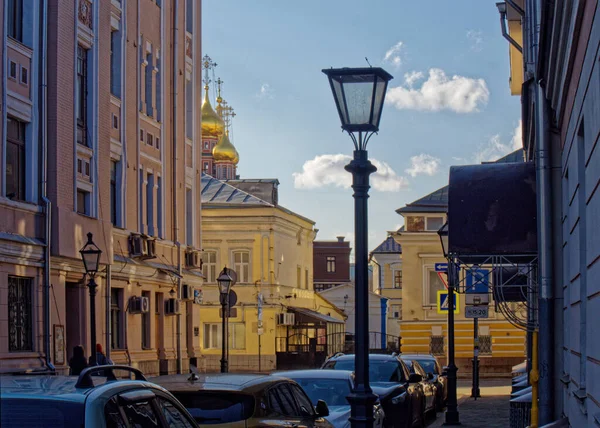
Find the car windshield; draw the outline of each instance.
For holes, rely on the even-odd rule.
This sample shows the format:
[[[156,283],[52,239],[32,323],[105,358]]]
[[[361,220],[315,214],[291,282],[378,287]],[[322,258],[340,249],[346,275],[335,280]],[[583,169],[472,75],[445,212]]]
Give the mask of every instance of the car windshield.
[[[429,374],[429,373],[438,374],[435,365],[435,361],[431,360],[417,360],[425,372]]]
[[[295,379],[307,394],[311,400],[313,404],[317,404],[318,400],[322,400],[326,402],[328,406],[349,406],[349,402],[345,399],[351,393],[349,381],[344,379],[330,379],[316,378],[306,379]]]
[[[405,380],[402,377],[399,362],[394,360],[374,360],[370,359],[369,364],[369,376],[371,381],[376,382],[400,382]],[[354,370],[354,359],[348,359],[335,362],[337,363],[332,367],[337,370]]]
[[[0,401],[0,425],[4,428],[36,427],[45,428],[79,427],[84,425],[83,404],[66,401],[33,399],[24,399],[2,398]]]
[[[252,417],[254,411],[255,401],[252,396],[240,393],[207,391],[197,392],[178,392],[172,391],[173,394],[189,412],[199,424],[217,424],[232,423],[245,420]]]

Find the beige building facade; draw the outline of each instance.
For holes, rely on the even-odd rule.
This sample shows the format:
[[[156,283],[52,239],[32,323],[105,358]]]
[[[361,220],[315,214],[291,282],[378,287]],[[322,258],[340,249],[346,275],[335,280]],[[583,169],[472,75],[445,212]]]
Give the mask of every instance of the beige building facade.
[[[132,364],[150,375],[184,370],[200,351],[194,290],[202,285],[200,212],[201,142],[201,2],[164,0],[78,0],[74,9],[72,2],[11,0],[3,2],[1,22],[9,23],[3,30],[2,95],[0,201],[0,362],[3,370],[52,366],[66,371],[73,346],[82,345],[90,356],[90,307],[87,281],[79,252],[91,231],[95,244],[102,250],[101,267],[97,275],[96,322],[97,340],[114,362]]]

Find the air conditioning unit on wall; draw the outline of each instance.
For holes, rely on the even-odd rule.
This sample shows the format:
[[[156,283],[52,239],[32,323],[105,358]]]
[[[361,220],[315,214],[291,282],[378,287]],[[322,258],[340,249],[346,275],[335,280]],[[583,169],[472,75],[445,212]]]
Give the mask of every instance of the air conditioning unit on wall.
[[[174,298],[170,298],[165,300],[165,315],[175,315],[180,313],[180,301]]]
[[[183,284],[182,291],[182,299],[185,300],[194,300],[194,287],[188,284]]]
[[[150,301],[148,297],[140,296],[132,296],[129,300],[128,311],[130,314],[134,314],[147,313],[150,311]]]
[[[195,250],[191,250],[185,253],[185,257],[186,267],[191,268],[201,268],[202,266],[202,262],[200,254],[200,252]]]
[[[138,258],[143,257],[147,255],[147,247],[145,241],[142,236],[143,235],[137,234],[132,233],[129,238],[129,250],[130,256],[134,258]]]

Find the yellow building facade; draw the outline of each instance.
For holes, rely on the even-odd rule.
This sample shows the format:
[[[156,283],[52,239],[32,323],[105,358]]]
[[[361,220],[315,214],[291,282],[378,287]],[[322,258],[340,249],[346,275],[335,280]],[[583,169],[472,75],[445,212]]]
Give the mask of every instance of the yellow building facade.
[[[215,371],[219,368],[221,356],[221,310],[216,279],[225,266],[237,272],[237,282],[232,288],[238,297],[229,321],[229,367],[231,371],[264,371],[282,367],[281,359],[292,349],[308,354],[310,349],[328,351],[326,343],[329,338],[329,348],[337,337],[331,333],[343,329],[344,315],[339,309],[312,290],[313,272],[313,241],[316,235],[314,222],[278,205],[276,198],[277,180],[239,180],[234,183],[240,187],[252,187],[275,196],[267,201],[208,175],[202,175],[202,192],[203,270],[205,282],[202,288],[202,303],[200,311],[200,338],[201,356],[198,361],[200,370]],[[259,299],[263,319],[259,322]],[[272,192],[264,191],[265,187],[270,188]]]
[[[432,353],[445,362],[448,349],[448,334],[447,313],[438,313],[438,291],[445,291],[445,274],[439,275],[435,270],[435,264],[446,262],[437,232],[446,220],[448,186],[446,186],[396,211],[404,217],[405,225],[392,236],[402,248],[402,269],[403,273],[402,302],[402,318],[400,325],[403,353]],[[526,338],[525,332],[511,325],[501,313],[495,311],[493,300],[490,295],[489,318],[479,320],[479,352],[481,376],[509,374],[512,366],[525,360]],[[470,375],[474,348],[474,321],[465,317],[465,303],[464,294],[458,294],[458,311],[455,316],[455,334],[456,358],[460,376]]]

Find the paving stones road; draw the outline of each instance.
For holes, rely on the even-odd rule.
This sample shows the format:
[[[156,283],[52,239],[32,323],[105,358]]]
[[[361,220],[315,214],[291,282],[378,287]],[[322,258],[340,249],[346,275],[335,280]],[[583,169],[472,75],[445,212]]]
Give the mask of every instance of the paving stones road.
[[[494,379],[492,380],[482,380],[482,384],[480,390],[482,397],[475,400],[470,397],[470,385],[459,381],[458,396],[459,409],[461,426],[467,428],[509,428],[509,403],[511,387],[510,388],[511,379],[504,379],[498,380]],[[429,422],[428,427],[442,427],[444,422],[444,413],[438,413],[437,420]]]

